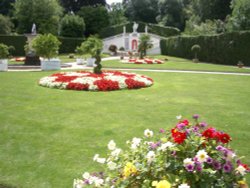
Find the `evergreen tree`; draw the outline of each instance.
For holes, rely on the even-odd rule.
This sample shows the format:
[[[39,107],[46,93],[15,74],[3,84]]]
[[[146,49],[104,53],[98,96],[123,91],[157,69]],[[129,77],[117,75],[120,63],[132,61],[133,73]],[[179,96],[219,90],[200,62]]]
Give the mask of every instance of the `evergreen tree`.
[[[5,15],[11,15],[14,8],[13,9],[13,5],[15,1],[16,0],[0,0],[0,14]]]

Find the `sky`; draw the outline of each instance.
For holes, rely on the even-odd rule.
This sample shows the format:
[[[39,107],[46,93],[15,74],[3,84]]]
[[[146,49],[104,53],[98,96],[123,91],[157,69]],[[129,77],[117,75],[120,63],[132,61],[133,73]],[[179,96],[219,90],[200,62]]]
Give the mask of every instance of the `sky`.
[[[110,4],[115,3],[116,3],[120,2],[121,4],[122,0],[106,0],[106,3]]]

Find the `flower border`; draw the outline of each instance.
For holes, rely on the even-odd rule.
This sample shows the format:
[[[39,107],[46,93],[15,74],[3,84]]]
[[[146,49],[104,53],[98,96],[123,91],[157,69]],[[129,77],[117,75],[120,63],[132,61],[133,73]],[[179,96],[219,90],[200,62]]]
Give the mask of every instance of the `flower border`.
[[[101,74],[95,74],[91,72],[85,71],[78,71],[76,72],[64,72],[52,74],[51,76],[44,77],[40,79],[38,84],[41,86],[52,88],[71,90],[99,91],[109,91],[125,89],[137,89],[152,86],[154,81],[149,77],[133,73],[114,71],[105,71]]]
[[[164,62],[163,60],[155,59],[147,58],[143,58],[145,59],[131,59],[123,61],[122,62],[122,63],[127,64],[163,64]]]

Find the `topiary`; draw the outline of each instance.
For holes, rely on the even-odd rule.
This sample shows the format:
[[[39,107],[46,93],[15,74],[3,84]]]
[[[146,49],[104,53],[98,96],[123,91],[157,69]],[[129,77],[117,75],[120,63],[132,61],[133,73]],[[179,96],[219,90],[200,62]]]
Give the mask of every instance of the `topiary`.
[[[109,51],[113,52],[116,56],[117,53],[117,46],[113,44],[112,43],[109,47]]]
[[[191,51],[193,51],[195,55],[195,58],[193,60],[194,62],[198,62],[199,61],[197,57],[197,54],[201,49],[200,45],[196,44],[191,47]]]

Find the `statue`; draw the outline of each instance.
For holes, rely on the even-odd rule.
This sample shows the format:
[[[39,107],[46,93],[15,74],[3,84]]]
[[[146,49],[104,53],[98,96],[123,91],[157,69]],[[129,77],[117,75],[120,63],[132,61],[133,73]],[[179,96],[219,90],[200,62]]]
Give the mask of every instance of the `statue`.
[[[37,34],[36,29],[36,25],[37,24],[33,23],[31,31],[32,35],[36,35]]]
[[[145,25],[145,33],[148,34],[148,25]]]
[[[133,33],[136,33],[138,28],[138,24],[135,22],[134,21],[133,29]]]

